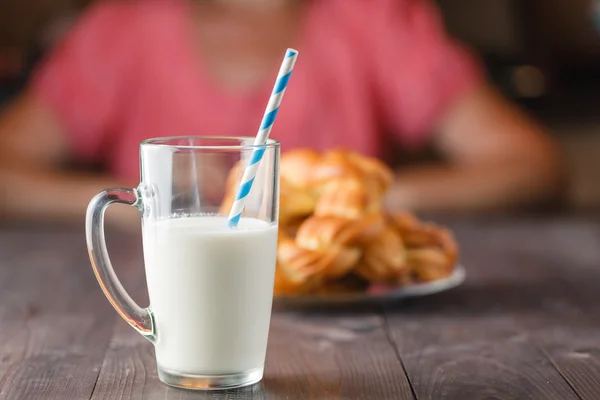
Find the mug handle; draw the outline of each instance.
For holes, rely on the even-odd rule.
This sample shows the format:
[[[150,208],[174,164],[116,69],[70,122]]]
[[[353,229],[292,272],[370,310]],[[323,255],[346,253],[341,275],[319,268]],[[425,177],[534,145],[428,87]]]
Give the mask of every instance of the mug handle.
[[[155,341],[156,336],[154,326],[153,316],[149,308],[141,308],[129,295],[123,287],[116,274],[110,261],[106,245],[104,229],[104,218],[105,212],[109,205],[116,203],[126,204],[134,207],[141,211],[143,203],[142,198],[137,189],[114,188],[104,190],[96,195],[89,203],[86,216],[86,238],[88,251],[93,270],[102,290],[111,304],[124,320],[151,342]]]

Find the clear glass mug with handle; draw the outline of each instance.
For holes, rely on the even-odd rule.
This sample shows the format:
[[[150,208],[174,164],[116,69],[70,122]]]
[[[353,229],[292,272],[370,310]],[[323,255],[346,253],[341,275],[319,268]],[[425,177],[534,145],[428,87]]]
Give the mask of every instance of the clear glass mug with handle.
[[[92,266],[103,291],[118,313],[133,327],[155,345],[159,379],[167,384],[190,389],[223,389],[249,385],[262,380],[271,313],[277,242],[277,221],[279,201],[279,143],[270,139],[264,146],[252,146],[253,138],[191,137],[146,140],[140,145],[141,183],[136,189],[107,189],[95,196],[88,207],[86,223],[86,238]],[[150,306],[143,309],[134,302],[121,285],[110,262],[105,242],[103,221],[106,208],[113,203],[124,203],[137,208],[141,212],[144,258]],[[227,222],[228,204],[227,176],[239,183],[245,165],[253,151],[259,149],[265,151],[238,227],[229,229]]]

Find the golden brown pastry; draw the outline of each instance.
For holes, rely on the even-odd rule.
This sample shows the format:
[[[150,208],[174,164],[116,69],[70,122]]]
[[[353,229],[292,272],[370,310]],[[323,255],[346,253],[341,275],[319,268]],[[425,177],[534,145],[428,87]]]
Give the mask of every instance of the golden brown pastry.
[[[351,151],[333,150],[321,153],[312,150],[302,149],[285,153],[281,159],[279,226],[279,238],[275,284],[275,294],[337,293],[349,290],[357,290],[370,282],[400,285],[413,281],[431,281],[446,277],[451,273],[458,259],[458,248],[453,236],[447,229],[420,221],[410,213],[397,213],[384,215],[382,208],[383,198],[393,182],[393,173],[384,163]],[[237,189],[240,167],[231,171],[227,184],[228,190],[220,212],[228,213]]]
[[[458,246],[452,233],[446,228],[430,223],[421,223],[409,214],[396,214],[392,216],[392,220],[395,227],[403,238],[404,243],[407,248],[407,262],[415,279],[421,281],[432,281],[446,277],[451,274],[458,260]]]
[[[384,194],[391,185],[393,181],[393,173],[388,166],[376,159],[363,156],[355,152],[343,150],[331,150],[323,154],[314,171],[314,184],[318,186],[324,182],[327,182],[332,180],[357,179],[363,182],[370,190],[375,192],[379,195]]]
[[[292,185],[285,179],[280,179],[280,201],[279,218],[280,224],[287,224],[309,216],[314,212],[315,206],[315,198],[305,191]]]
[[[370,282],[379,282],[383,283],[392,282],[398,282],[403,277],[407,275],[410,271],[407,259],[407,250],[399,233],[392,227],[388,225],[383,229],[382,233],[369,243],[365,247],[363,256],[355,271],[358,275]]]
[[[325,216],[330,215],[344,216],[350,218],[357,218],[380,210],[382,197],[393,181],[393,173],[386,165],[376,160],[365,157],[353,152],[341,150],[333,150],[320,154],[311,150],[296,150],[283,154],[281,162],[281,178],[296,188],[300,189],[314,198],[315,215]],[[280,209],[284,210],[288,207],[282,196]]]
[[[286,180],[291,185],[307,192],[314,188],[314,170],[322,156],[314,150],[304,149],[297,149],[283,154],[280,161],[280,174],[281,178]]]
[[[280,181],[280,198],[279,221],[282,224],[286,224],[303,217],[307,217],[313,213],[315,206],[315,198],[305,191],[290,184],[287,180],[282,178]],[[228,215],[233,204],[241,175],[239,173],[239,163],[231,171],[228,177],[226,193],[220,207],[219,213],[222,215]]]
[[[285,153],[281,158],[280,169],[280,224],[286,224],[293,220],[313,214],[321,216],[335,215],[350,218],[359,218],[367,214],[378,212],[381,208],[381,200],[392,181],[393,175],[390,169],[382,163],[349,151],[333,150],[320,154],[311,150],[301,149]],[[240,177],[240,169],[239,165],[232,169],[227,182],[227,192],[219,212],[226,214],[233,203]]]
[[[297,281],[292,281],[288,276],[284,274],[279,266],[277,266],[275,271],[274,292],[275,295],[284,295],[303,294],[312,292],[314,289],[309,285],[305,282]]]
[[[356,220],[341,217],[331,216],[324,217],[316,216],[310,217],[300,226],[294,239],[287,237],[281,232],[278,250],[278,266],[284,275],[294,282],[303,282],[309,287],[317,287],[327,282],[340,278],[348,274],[357,264],[361,256],[364,245],[380,235],[384,225],[382,216],[374,215],[367,218]]]
[[[365,186],[359,179],[346,179],[335,180],[323,185],[320,196],[315,207],[314,214],[320,216],[326,216],[331,215],[349,218],[353,219],[357,219],[368,214],[375,213],[379,208],[379,202],[377,197],[367,191]]]
[[[446,229],[433,224],[421,222],[410,213],[397,213],[387,216],[387,224],[381,235],[365,246],[363,256],[355,271],[358,275],[371,282],[388,283],[405,283],[411,280],[422,281],[431,281],[447,277],[454,269],[458,256],[458,251],[456,243],[451,233]]]

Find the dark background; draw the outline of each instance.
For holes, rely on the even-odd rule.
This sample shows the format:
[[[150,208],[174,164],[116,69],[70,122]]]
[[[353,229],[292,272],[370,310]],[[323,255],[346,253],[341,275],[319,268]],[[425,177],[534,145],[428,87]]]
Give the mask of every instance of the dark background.
[[[600,10],[596,17],[593,0],[437,0],[443,12],[447,27],[451,33],[474,48],[483,58],[490,77],[504,92],[544,122],[561,143],[567,156],[571,173],[571,187],[568,195],[570,207],[579,208],[600,208],[600,184],[596,176],[600,166],[600,30]],[[59,35],[90,1],[86,0],[1,0],[0,5],[0,108],[24,86],[32,68]]]

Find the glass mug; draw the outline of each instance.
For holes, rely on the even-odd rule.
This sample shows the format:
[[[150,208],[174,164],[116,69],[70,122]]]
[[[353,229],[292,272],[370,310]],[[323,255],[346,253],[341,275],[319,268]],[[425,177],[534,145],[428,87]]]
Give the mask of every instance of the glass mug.
[[[261,380],[263,375],[272,303],[277,241],[277,221],[279,201],[279,143],[270,139],[264,146],[254,146],[252,138],[191,137],[149,139],[140,144],[141,184],[135,189],[107,189],[95,196],[89,204],[86,221],[86,239],[92,265],[103,292],[119,314],[134,328],[155,345],[159,379],[169,385],[192,389],[223,389],[250,385]],[[113,203],[123,203],[138,208],[142,217],[143,250],[150,306],[144,309],[138,306],[125,291],[114,271],[109,259],[105,242],[103,221],[106,208]],[[220,209],[227,196],[225,178],[233,171],[232,177],[240,181],[243,168],[253,151],[259,149],[265,152],[246,203],[244,215],[236,229],[227,226],[227,210]]]

